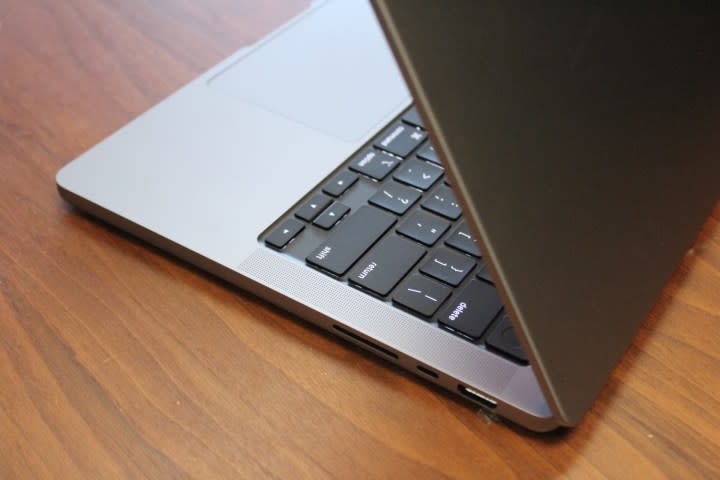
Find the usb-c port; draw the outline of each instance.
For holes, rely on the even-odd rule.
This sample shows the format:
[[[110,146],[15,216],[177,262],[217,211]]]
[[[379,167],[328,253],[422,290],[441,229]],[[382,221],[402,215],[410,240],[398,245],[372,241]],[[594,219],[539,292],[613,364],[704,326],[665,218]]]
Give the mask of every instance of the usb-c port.
[[[493,409],[497,407],[497,403],[476,390],[466,386],[462,385],[458,385],[458,389],[460,393],[478,403],[488,408]]]

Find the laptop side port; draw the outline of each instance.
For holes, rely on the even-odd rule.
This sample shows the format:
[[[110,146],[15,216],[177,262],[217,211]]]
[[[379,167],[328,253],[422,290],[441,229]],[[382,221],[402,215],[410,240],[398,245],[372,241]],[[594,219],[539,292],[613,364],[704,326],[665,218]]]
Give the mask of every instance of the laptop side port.
[[[459,383],[458,388],[459,392],[468,398],[488,408],[493,409],[497,407],[497,403],[476,390],[465,386]]]
[[[419,364],[417,366],[416,364],[417,371],[418,370],[426,375],[436,379],[440,376],[434,371],[430,369]]]
[[[345,336],[350,338],[371,349],[381,353],[396,360],[399,358],[397,354],[380,345],[377,344],[349,330],[338,325],[334,324],[332,328]]]

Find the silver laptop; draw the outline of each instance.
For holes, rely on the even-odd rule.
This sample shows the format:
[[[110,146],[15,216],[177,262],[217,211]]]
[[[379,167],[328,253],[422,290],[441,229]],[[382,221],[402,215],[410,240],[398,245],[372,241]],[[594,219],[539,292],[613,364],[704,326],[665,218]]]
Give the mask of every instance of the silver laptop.
[[[307,320],[509,420],[539,432],[576,424],[589,408],[718,197],[720,181],[720,32],[709,13],[662,7],[649,12],[630,6],[521,7],[501,2],[407,2],[338,0],[313,3],[305,12],[252,47],[242,49],[64,167],[57,175],[58,190],[70,203]]]

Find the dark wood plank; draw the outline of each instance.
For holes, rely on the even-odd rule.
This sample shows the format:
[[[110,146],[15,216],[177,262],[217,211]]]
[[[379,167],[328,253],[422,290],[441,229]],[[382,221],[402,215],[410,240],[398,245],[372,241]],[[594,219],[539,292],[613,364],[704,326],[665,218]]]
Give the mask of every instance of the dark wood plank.
[[[468,405],[237,290],[70,208],[56,196],[53,177],[61,166],[241,46],[254,41],[305,7],[303,1],[175,0],[4,0],[0,5],[0,460],[0,478],[546,478],[563,475],[575,478],[720,478],[720,432],[720,204],[714,211],[588,417],[576,429],[537,435],[477,413]]]

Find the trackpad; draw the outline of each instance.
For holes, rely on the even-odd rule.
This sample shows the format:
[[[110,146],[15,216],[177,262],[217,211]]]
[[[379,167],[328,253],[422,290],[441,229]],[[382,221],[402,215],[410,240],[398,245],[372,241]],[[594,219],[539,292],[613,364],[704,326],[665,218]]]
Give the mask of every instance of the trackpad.
[[[293,25],[269,40],[210,81],[210,86],[291,120],[347,141],[361,138],[409,100],[409,93],[372,10],[365,1],[343,0],[326,3],[314,9]]]

